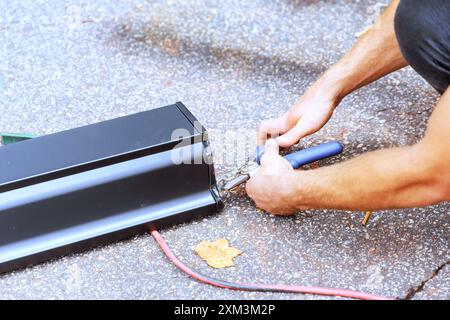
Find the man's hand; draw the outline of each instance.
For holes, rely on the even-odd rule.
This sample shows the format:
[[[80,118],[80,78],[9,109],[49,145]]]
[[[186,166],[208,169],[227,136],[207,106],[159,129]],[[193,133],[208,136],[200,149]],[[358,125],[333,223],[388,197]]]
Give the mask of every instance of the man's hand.
[[[265,121],[261,124],[258,130],[258,144],[263,144],[268,136],[279,136],[276,140],[281,147],[288,147],[294,145],[302,138],[316,132],[326,124],[336,107],[344,97],[355,90],[407,65],[398,45],[394,29],[394,16],[400,0],[394,0],[380,17],[373,28],[371,28],[341,60],[324,73],[283,116],[279,118]]]
[[[264,143],[268,136],[280,136],[276,138],[277,143],[282,147],[289,147],[297,143],[301,138],[314,133],[321,129],[328,121],[332,115],[334,110],[338,103],[337,95],[332,94],[333,90],[326,89],[316,84],[307,91],[281,118],[263,121],[258,130],[258,142],[260,145]]]
[[[307,208],[314,209],[336,209],[365,211],[424,206],[450,200],[450,127],[447,122],[450,117],[450,87],[442,97],[432,114],[425,137],[416,145],[375,151],[334,165],[311,170],[293,170],[287,161],[278,155],[275,140],[269,140],[266,153],[262,158],[263,164],[260,170],[247,184],[247,192],[261,209],[277,214],[287,214]]]
[[[247,182],[246,187],[247,194],[253,199],[258,207],[273,214],[284,215],[289,215],[296,212],[296,208],[293,204],[293,190],[294,170],[288,161],[279,155],[279,147],[274,139],[269,139],[266,144],[265,152],[261,159],[261,165],[255,175]]]
[[[259,172],[247,184],[247,192],[260,208],[275,214],[289,214],[305,208],[320,209],[330,208],[348,210],[374,210],[422,206],[450,200],[450,127],[447,122],[450,117],[450,87],[438,104],[431,117],[426,135],[421,142],[413,146],[375,151],[335,165],[307,171],[293,170],[287,161],[278,155],[278,145],[270,141]],[[338,63],[328,70],[283,117],[262,124],[258,136],[260,142],[264,141],[268,135],[282,134],[277,140],[283,148],[294,144],[301,138],[318,130],[327,122],[337,104],[349,93],[407,65],[398,45],[394,28],[394,16],[400,0],[393,0],[377,22]]]

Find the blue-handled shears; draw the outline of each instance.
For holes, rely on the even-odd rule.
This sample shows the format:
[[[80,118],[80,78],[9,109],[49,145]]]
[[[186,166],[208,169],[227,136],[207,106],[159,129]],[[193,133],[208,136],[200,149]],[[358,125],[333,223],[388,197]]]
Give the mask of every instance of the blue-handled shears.
[[[302,166],[316,161],[334,156],[339,154],[343,151],[343,147],[338,141],[333,141],[326,143],[289,154],[283,157],[291,164],[294,169],[298,169]],[[238,170],[236,174],[229,179],[223,180],[218,184],[221,191],[229,191],[246,182],[256,173],[259,167],[261,158],[264,153],[264,147],[261,146],[257,148],[255,159],[246,163]]]

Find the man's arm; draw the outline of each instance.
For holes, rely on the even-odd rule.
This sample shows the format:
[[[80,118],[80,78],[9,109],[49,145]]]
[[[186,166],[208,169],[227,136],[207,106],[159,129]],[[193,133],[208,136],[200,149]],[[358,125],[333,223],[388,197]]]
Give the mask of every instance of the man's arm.
[[[399,4],[400,0],[393,0],[377,21],[357,42],[348,53],[347,52],[341,60],[327,71],[322,78],[326,82],[335,86],[337,90],[336,94],[341,98],[361,87],[373,82],[390,73],[408,65],[401,52],[397,40],[394,27],[394,20],[396,11]]]
[[[273,213],[287,214],[303,208],[329,208],[355,210],[374,210],[423,206],[433,204],[450,199],[450,88],[441,98],[431,117],[426,134],[422,141],[413,146],[371,152],[351,160],[331,166],[308,171],[294,171],[287,168],[282,157],[275,155],[272,148],[261,169],[247,184],[247,191],[259,207]]]
[[[394,27],[394,19],[399,0],[394,0],[379,18],[373,27],[359,39],[352,49],[336,64],[326,71],[281,118],[264,121],[260,126],[258,132],[259,143],[264,143],[268,135],[282,135],[276,139],[281,147],[288,147],[296,143],[302,138],[315,132],[322,128],[330,118],[335,108],[346,95],[363,86],[407,65],[401,53],[396,37]]]

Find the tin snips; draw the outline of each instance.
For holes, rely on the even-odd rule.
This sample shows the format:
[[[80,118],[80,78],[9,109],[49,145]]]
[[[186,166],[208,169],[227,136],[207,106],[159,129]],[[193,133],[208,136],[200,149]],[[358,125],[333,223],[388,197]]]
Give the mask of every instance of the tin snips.
[[[339,154],[343,151],[343,147],[338,141],[332,141],[327,143],[308,148],[285,155],[284,158],[291,164],[294,169],[298,169],[302,166],[316,161],[334,156]],[[226,193],[249,180],[257,171],[259,167],[261,158],[264,153],[264,146],[259,146],[256,151],[256,155],[254,159],[249,160],[234,173],[228,176],[228,178],[220,180],[218,186],[221,193]]]

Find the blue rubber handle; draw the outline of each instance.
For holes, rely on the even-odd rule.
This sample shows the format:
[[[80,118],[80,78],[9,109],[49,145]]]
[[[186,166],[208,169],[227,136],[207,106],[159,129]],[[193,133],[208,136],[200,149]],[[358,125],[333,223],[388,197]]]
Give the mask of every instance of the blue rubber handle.
[[[284,158],[289,161],[293,168],[297,169],[304,165],[323,159],[331,157],[339,154],[343,151],[343,147],[338,141],[332,141],[327,143],[316,146],[286,155]],[[258,164],[260,164],[260,160],[265,150],[264,146],[258,146],[257,151],[256,160]]]

